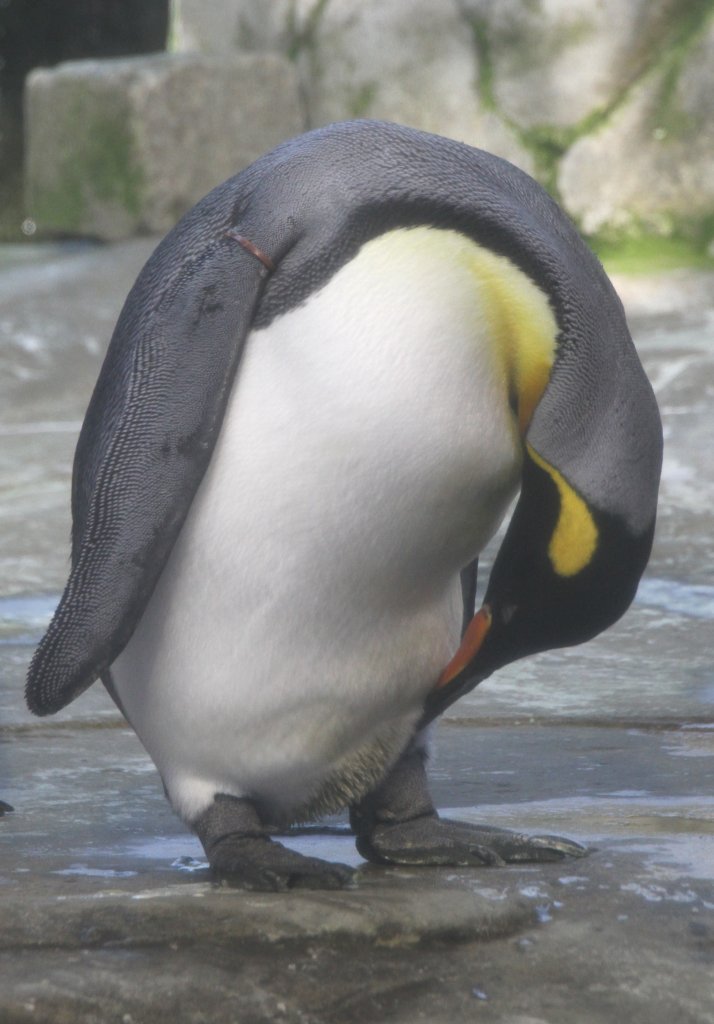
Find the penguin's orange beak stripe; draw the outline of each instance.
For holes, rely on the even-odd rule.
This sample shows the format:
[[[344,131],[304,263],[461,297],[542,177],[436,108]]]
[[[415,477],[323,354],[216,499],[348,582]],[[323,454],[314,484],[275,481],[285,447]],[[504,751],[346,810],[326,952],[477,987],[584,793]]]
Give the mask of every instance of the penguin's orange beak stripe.
[[[492,613],[489,605],[484,605],[476,614],[468,625],[460,646],[456,653],[439,677],[436,687],[438,689],[448,684],[469,665],[480,649],[492,623]]]

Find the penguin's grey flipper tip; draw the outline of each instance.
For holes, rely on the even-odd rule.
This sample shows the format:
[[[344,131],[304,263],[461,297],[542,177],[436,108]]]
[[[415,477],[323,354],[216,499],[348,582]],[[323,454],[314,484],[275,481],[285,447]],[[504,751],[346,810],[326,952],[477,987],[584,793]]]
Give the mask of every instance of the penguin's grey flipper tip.
[[[28,670],[25,692],[26,703],[31,712],[40,717],[54,714],[69,704],[97,679],[101,660],[88,645],[82,649],[82,638],[74,624],[65,625],[60,614],[62,607],[61,603],[48,630],[34,654]]]

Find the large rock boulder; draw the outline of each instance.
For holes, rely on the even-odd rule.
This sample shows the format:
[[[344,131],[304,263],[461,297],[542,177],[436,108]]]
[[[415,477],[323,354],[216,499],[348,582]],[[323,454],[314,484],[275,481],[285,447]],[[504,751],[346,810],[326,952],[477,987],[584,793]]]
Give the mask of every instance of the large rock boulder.
[[[310,21],[310,9],[321,5],[312,0],[248,0],[174,0],[173,49],[182,52],[229,53],[237,51],[274,51],[289,53],[299,33]]]
[[[531,172],[534,167],[532,156],[498,114],[481,101],[479,60],[471,28],[455,0],[339,0],[219,0],[212,6],[197,0],[181,0],[176,41],[181,48],[215,50],[236,47],[245,51],[277,50],[292,58],[298,68],[307,125],[313,127],[348,118],[374,118],[395,121],[465,141],[497,153]]]
[[[383,118],[453,137],[504,156],[529,171],[533,166],[532,157],[498,115],[483,105],[479,92],[479,60],[472,35],[455,0],[388,0],[362,0],[358,5],[350,0],[330,0],[311,22],[298,23],[296,53],[309,120],[315,126],[348,117]],[[309,9],[305,1],[297,10]]]
[[[288,135],[336,120],[365,116],[396,121],[466,141],[506,157],[543,181],[589,234],[689,234],[699,244],[714,230],[714,41],[714,0],[498,0],[214,0],[175,0],[173,44],[182,54],[145,60],[69,66],[32,75],[28,92],[29,127],[28,188],[40,229],[116,237],[138,230],[164,230],[199,194]]]
[[[482,59],[488,63],[488,87],[494,105],[505,119],[523,129],[547,126],[552,130],[573,127],[608,107],[643,73],[681,15],[682,0],[501,0],[458,0],[460,9],[473,28]]]
[[[714,238],[714,28],[711,22],[706,32],[687,50],[686,59],[676,52],[637,84],[621,107],[598,130],[579,139],[563,158],[558,175],[559,190],[566,207],[580,222],[585,232],[619,235],[653,234],[689,236],[692,240],[707,244]]]
[[[203,194],[285,138],[303,129],[295,68],[278,54],[182,55],[161,54],[148,57],[65,63],[52,70],[37,70],[29,76],[26,91],[27,131],[26,186],[29,213],[42,233],[86,235],[113,240],[141,232],[164,232]]]

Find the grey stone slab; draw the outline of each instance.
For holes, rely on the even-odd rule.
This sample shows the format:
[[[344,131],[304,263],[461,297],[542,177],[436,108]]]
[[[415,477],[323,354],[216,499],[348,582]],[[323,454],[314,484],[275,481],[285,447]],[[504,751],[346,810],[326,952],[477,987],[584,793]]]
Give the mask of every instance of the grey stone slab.
[[[129,730],[39,728],[9,739],[24,770],[13,796],[18,809],[0,820],[0,1018],[4,1021],[176,1021],[181,1022],[385,1020],[468,1021],[476,1014],[488,1020],[567,1022],[711,1022],[714,954],[714,804],[707,794],[704,762],[713,752],[696,747],[702,738],[674,732],[617,736],[618,730],[556,728],[478,729],[448,725],[442,729],[433,766],[436,793],[462,818],[537,830],[561,828],[596,847],[586,859],[561,864],[478,871],[360,868],[354,888],[344,893],[250,894],[210,885],[196,841],[172,818],[146,760]],[[297,835],[290,844],[307,852],[346,859],[348,835]],[[467,805],[487,793],[496,800],[480,807]],[[505,764],[516,773],[504,790]]]
[[[259,945],[292,941],[333,941],[346,938],[360,941],[412,946],[420,942],[471,942],[511,935],[536,923],[535,908],[523,898],[497,901],[448,882],[435,892],[432,878],[422,884],[395,874],[388,885],[382,877],[336,897],[321,893],[297,892],[286,898],[276,894],[252,894],[199,882],[177,882],[161,887],[127,886],[122,892],[115,888],[88,893],[68,892],[31,902],[26,889],[18,898],[5,897],[0,951],[18,948],[53,948],[76,949],[117,945],[129,948],[164,943],[168,935],[175,943],[208,942],[216,946]]]
[[[28,78],[26,88],[27,153],[26,182],[29,211],[41,232],[117,239],[137,233],[164,232],[206,192],[303,127],[295,69],[285,57],[268,53],[239,55],[161,54],[146,57],[70,62],[53,69],[36,69]]]
[[[0,1009],[11,1019],[70,1020],[124,1020],[239,1021],[473,1020],[476,1014],[488,1020],[528,1020],[601,1022],[617,1020],[711,1022],[711,916],[703,904],[708,893],[697,881],[686,885],[663,877],[643,895],[633,877],[633,855],[615,854],[597,861],[584,873],[552,868],[533,873],[511,872],[506,885],[481,898],[498,907],[505,887],[529,907],[529,919],[519,931],[494,936],[488,943],[459,942],[456,927],[448,938],[435,932],[418,940],[400,930],[376,932],[364,927],[371,911],[377,919],[389,920],[395,899],[373,882],[360,894],[329,900],[294,895],[278,901],[227,892],[156,894],[154,900],[115,895],[96,900],[67,897],[64,901],[66,931],[55,932],[53,915],[46,916],[53,945],[17,947],[0,954]],[[451,916],[454,925],[464,917],[464,907],[478,903],[462,879],[427,890],[404,878],[401,886],[421,908],[420,918]],[[304,930],[301,940],[290,927],[295,919]],[[262,932],[251,931],[259,920]]]

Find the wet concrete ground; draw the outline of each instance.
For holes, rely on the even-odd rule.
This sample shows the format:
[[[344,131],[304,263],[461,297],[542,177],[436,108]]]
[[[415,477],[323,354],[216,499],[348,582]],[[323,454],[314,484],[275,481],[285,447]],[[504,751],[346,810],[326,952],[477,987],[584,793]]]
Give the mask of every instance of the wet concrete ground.
[[[632,611],[614,629],[586,646],[544,655],[507,668],[455,706],[437,731],[431,777],[439,806],[458,818],[571,836],[593,848],[588,858],[556,865],[476,871],[386,870],[362,865],[354,890],[339,894],[257,895],[210,886],[199,845],[170,813],[152,765],[98,686],[54,719],[33,720],[22,705],[23,671],[66,577],[69,473],[76,434],[118,307],[152,245],[136,242],[108,249],[81,247],[0,253],[0,796],[16,808],[0,821],[0,1022],[199,1022],[500,1021],[512,1023],[714,1021],[714,459],[711,453],[714,392],[714,277],[690,272],[619,281],[633,332],[661,402],[667,447],[659,526],[653,559]],[[350,837],[334,821],[332,833],[291,837],[295,847],[359,865]]]

